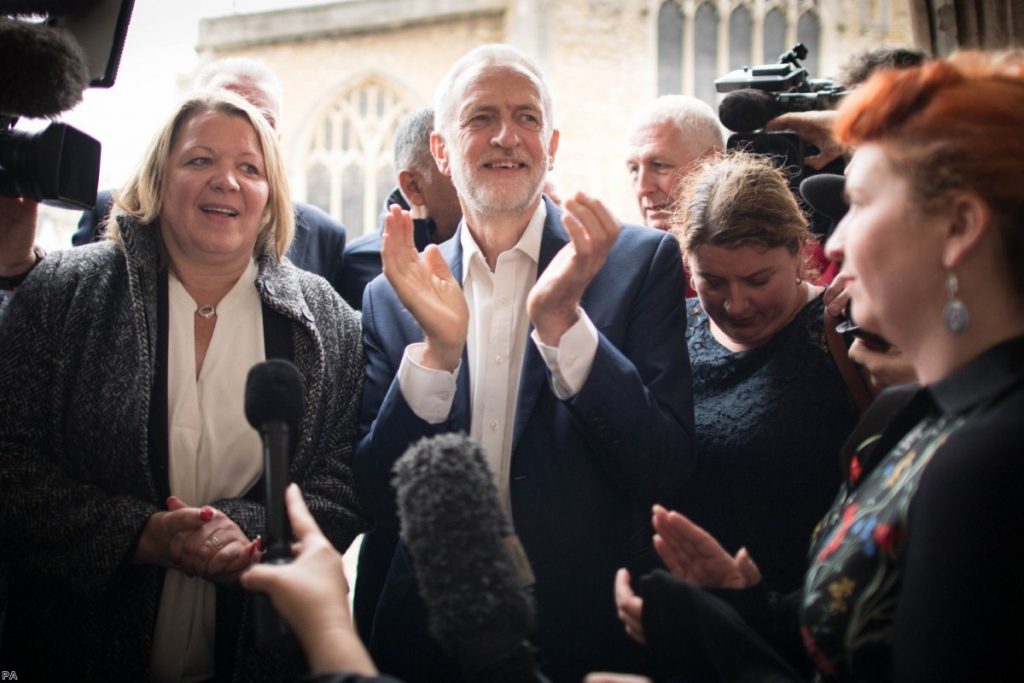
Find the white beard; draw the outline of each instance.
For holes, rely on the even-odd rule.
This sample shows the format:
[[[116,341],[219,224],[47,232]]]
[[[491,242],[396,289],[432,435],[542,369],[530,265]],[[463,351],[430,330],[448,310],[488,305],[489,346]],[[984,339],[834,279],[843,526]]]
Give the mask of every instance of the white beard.
[[[546,170],[543,165],[539,168],[531,166],[529,178],[517,179],[515,183],[507,182],[479,182],[474,179],[474,169],[462,159],[453,157],[451,165],[451,177],[460,198],[466,204],[470,211],[479,215],[520,215],[525,212],[541,193]]]

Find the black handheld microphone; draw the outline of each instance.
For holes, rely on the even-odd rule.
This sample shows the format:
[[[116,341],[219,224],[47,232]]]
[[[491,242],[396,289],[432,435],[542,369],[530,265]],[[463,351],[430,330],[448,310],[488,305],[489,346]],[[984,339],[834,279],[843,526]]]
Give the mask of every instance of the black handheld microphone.
[[[484,683],[534,683],[547,681],[536,667],[530,638],[534,625],[534,605],[524,587],[534,582],[528,563],[498,502],[498,496],[481,448],[463,434],[446,434],[423,440],[414,445],[395,463],[393,480],[401,523],[401,535],[412,556],[420,592],[427,609],[429,631],[451,657],[455,659],[468,680]]]
[[[284,501],[284,493],[289,483],[290,437],[295,433],[303,412],[305,391],[304,381],[297,368],[286,360],[272,359],[253,366],[248,374],[245,393],[245,415],[250,424],[260,432],[263,444],[266,516],[263,538],[266,551],[263,561],[275,564],[291,562],[291,532]],[[258,594],[253,596],[257,644],[266,644],[287,633],[286,626],[276,613],[267,596]]]

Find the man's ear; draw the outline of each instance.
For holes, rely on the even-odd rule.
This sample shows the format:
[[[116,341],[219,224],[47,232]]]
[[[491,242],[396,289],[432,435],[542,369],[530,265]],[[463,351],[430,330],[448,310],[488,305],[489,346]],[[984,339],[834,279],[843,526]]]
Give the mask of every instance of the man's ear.
[[[549,144],[547,170],[549,171],[553,170],[555,155],[557,150],[559,139],[559,133],[558,129],[553,129],[552,132]]]
[[[430,150],[439,169],[443,174],[451,176],[450,165],[446,151],[446,144],[443,138],[437,131],[431,133],[430,142]]]
[[[964,191],[955,195],[944,216],[947,222],[945,240],[943,251],[943,265],[946,269],[955,270],[965,258],[974,252],[985,237],[994,229],[991,208],[979,195],[970,191]]]
[[[416,171],[411,169],[402,169],[398,175],[398,183],[402,193],[409,202],[416,206],[421,206],[425,204],[423,195],[422,178],[420,174]]]

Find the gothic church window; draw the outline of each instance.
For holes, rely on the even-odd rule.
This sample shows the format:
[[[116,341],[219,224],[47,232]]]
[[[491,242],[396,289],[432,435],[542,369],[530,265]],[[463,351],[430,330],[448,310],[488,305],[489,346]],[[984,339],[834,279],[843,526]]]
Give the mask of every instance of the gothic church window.
[[[798,40],[808,48],[808,57],[802,62],[812,77],[819,77],[821,23],[816,11],[810,10],[801,14],[798,23]]]
[[[738,5],[731,13],[729,24],[729,43],[730,61],[729,70],[739,69],[752,64],[752,58],[753,23],[749,8],[745,5]]]
[[[704,2],[697,8],[694,17],[695,28],[693,41],[695,50],[692,58],[694,65],[694,82],[692,88],[692,94],[708,102],[715,102],[714,79],[720,75],[718,60],[718,37],[719,15],[713,4],[709,2]],[[686,53],[684,46],[684,60],[689,57]]]
[[[658,56],[658,94],[676,93],[682,82],[683,14],[679,4],[670,0],[660,6],[658,21],[658,38],[657,42]]]
[[[303,171],[305,201],[318,206],[346,225],[349,240],[374,230],[384,201],[396,183],[391,161],[394,131],[399,121],[412,110],[412,106],[396,87],[378,76],[368,76],[340,93],[338,97],[325,107],[309,132],[305,149]]]
[[[787,46],[786,32],[787,28],[785,14],[776,6],[766,14],[764,22],[764,47],[762,63],[769,63],[774,62],[792,46]]]

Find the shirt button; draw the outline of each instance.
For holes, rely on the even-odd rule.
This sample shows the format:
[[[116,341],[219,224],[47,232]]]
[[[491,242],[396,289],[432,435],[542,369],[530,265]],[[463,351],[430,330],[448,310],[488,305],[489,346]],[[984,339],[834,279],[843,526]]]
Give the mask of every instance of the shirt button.
[[[496,431],[498,428],[499,424],[497,420],[492,420],[490,423],[490,427],[492,431]]]
[[[565,363],[566,367],[570,368],[574,366],[577,360],[577,356],[568,356],[565,361]]]
[[[499,365],[503,364],[504,360],[503,356],[499,355],[498,354],[495,358],[495,363]]]
[[[508,297],[506,296],[501,296],[499,299],[499,303],[502,305],[506,305],[508,302]]]
[[[440,394],[441,401],[448,401],[450,397],[450,393],[446,391],[445,391]]]

